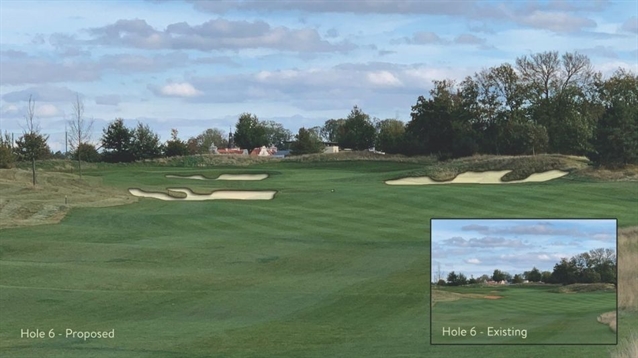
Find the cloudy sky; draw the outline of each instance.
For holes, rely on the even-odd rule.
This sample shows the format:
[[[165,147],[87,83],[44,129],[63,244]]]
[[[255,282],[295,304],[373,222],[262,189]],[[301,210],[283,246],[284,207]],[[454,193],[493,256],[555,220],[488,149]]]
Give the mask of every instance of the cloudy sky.
[[[448,273],[452,271],[464,273],[468,278],[472,275],[476,278],[484,274],[491,276],[495,269],[506,271],[513,275],[531,270],[534,266],[543,271],[552,271],[554,266],[562,257],[569,258],[578,254],[599,248],[608,248],[616,251],[616,220],[453,220],[440,220],[432,219],[432,281],[437,280],[439,263],[442,279],[446,278]]]
[[[263,120],[276,120],[291,130],[319,125],[329,118],[345,117],[355,103],[373,117],[409,120],[410,109],[420,95],[426,95],[435,79],[460,79],[482,69],[513,61],[519,56],[546,51],[578,51],[588,55],[597,69],[608,75],[619,67],[638,70],[638,4],[635,0],[517,1],[340,0],[336,1],[277,0],[263,1],[31,1],[1,0],[0,5],[0,96],[1,130],[19,133],[29,95],[36,99],[36,113],[44,133],[50,134],[51,149],[63,149],[64,123],[70,118],[72,98],[78,93],[84,102],[86,117],[95,119],[95,140],[109,121],[121,116],[131,126],[142,120],[168,140],[171,127],[178,129],[183,140],[212,126],[227,130],[242,112],[252,112]]]

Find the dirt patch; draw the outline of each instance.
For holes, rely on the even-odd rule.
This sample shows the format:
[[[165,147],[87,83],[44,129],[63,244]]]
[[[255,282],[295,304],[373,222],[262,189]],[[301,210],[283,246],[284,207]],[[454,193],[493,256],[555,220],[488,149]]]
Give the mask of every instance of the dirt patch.
[[[489,296],[484,296],[484,298],[494,300],[501,299],[504,297],[500,296],[492,295],[487,295]]]
[[[34,188],[32,184],[31,171],[19,169],[0,169],[0,228],[6,228],[58,223],[71,208],[86,207],[103,207],[127,204],[137,202],[136,198],[132,197],[122,190],[102,185],[101,178],[85,176],[81,180],[77,175],[65,173],[37,171],[37,184]]]
[[[137,197],[141,197],[152,198],[167,201],[194,201],[217,200],[272,200],[277,191],[216,191],[209,194],[198,194],[187,188],[171,188],[167,189],[169,193],[155,192],[149,192],[134,188],[129,189],[129,193]],[[171,192],[183,194],[178,197]]]
[[[611,311],[611,312],[604,313],[599,316],[598,315],[597,321],[600,323],[608,325],[613,332],[617,332],[617,315],[615,311]]]
[[[511,172],[511,170],[504,170],[500,171],[472,172],[467,172],[460,174],[451,180],[445,181],[437,181],[433,180],[429,177],[411,177],[385,181],[389,185],[419,185],[442,184],[509,184],[531,182],[542,182],[551,180],[565,176],[568,172],[557,170],[552,170],[540,173],[533,173],[526,178],[521,180],[503,181],[502,177]]]

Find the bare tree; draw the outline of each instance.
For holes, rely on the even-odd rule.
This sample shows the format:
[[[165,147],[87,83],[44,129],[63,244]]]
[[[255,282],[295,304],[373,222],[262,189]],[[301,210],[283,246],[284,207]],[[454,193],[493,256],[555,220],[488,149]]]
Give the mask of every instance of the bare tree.
[[[69,123],[70,134],[69,143],[73,151],[76,151],[80,178],[82,178],[81,161],[82,146],[88,143],[91,137],[91,132],[94,121],[93,120],[87,121],[84,116],[84,105],[78,93],[76,96],[76,101],[72,103],[73,108],[72,119]]]
[[[37,182],[36,177],[36,159],[41,159],[49,154],[49,149],[46,143],[48,136],[41,135],[39,123],[34,119],[35,115],[35,100],[30,96],[28,101],[27,112],[25,116],[25,124],[23,127],[23,135],[18,140],[16,149],[20,157],[31,161],[32,171],[32,178],[33,186],[35,186]]]

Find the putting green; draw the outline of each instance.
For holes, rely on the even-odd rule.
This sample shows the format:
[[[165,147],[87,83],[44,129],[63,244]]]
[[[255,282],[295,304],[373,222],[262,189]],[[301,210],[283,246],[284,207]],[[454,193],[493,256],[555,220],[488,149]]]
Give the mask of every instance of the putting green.
[[[568,172],[556,170],[552,170],[540,173],[535,173],[522,180],[506,181],[502,181],[502,177],[512,170],[503,170],[501,171],[471,172],[467,172],[460,174],[452,180],[448,181],[435,181],[428,177],[410,177],[385,181],[386,184],[391,185],[421,185],[444,184],[509,184],[531,182],[543,182],[562,177],[568,174]]]

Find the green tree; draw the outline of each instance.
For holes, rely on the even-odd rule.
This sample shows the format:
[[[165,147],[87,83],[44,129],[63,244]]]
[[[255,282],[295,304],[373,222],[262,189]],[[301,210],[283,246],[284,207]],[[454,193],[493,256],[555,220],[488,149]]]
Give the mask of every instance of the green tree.
[[[138,126],[133,130],[132,151],[135,159],[139,160],[157,158],[162,156],[163,149],[161,145],[159,136],[147,125],[138,122]]]
[[[556,52],[546,52],[517,58],[516,62],[517,68],[521,74],[521,79],[526,89],[526,98],[529,102],[528,111],[531,120],[538,124],[542,125],[548,130],[550,151],[568,154],[584,154],[590,151],[590,141],[593,135],[593,130],[597,117],[597,111],[593,110],[592,95],[596,79],[600,74],[595,73],[587,56],[577,53],[566,53],[561,56]]]
[[[92,162],[100,162],[102,159],[102,157],[93,144],[89,143],[81,143],[72,154],[72,158],[75,160],[78,160],[78,158],[82,158],[83,161],[91,163]]]
[[[315,133],[302,127],[300,128],[298,133],[295,137],[295,141],[291,145],[291,154],[294,155],[310,154],[315,153],[321,153],[324,147],[319,138]]]
[[[331,142],[339,142],[339,136],[342,135],[343,130],[343,126],[346,120],[344,119],[328,119],[321,128],[320,133],[321,137],[325,140]]]
[[[439,281],[438,279],[437,286],[446,286],[446,281],[442,279],[440,279]]]
[[[534,268],[530,271],[525,273],[524,277],[531,282],[538,282],[542,280],[542,275],[540,271],[535,267],[532,267]]]
[[[13,168],[15,160],[15,156],[13,152],[12,146],[12,142],[8,132],[5,131],[4,136],[0,136],[0,169],[6,169]]]
[[[184,156],[190,154],[186,143],[178,138],[178,129],[171,129],[171,140],[167,141],[164,147],[164,155],[167,157],[180,156]]]
[[[638,164],[638,76],[628,71],[620,69],[610,78],[604,82],[598,84],[600,97],[604,107],[604,111],[596,126],[593,141],[593,150],[588,155],[594,162],[600,165],[623,167],[628,164]]]
[[[462,113],[461,98],[458,94],[453,92],[454,85],[454,81],[448,80],[434,81],[435,88],[430,91],[431,98],[427,99],[422,96],[419,97],[415,106],[412,106],[411,121],[406,124],[406,139],[416,146],[409,151],[416,154],[437,154],[441,157],[448,157],[453,151],[452,145],[455,138],[455,128],[462,128],[461,124],[455,125],[453,121],[467,119]]]
[[[515,274],[512,280],[512,283],[517,284],[523,283],[523,279],[522,275],[516,274]]]
[[[283,127],[283,125],[274,121],[265,121],[260,123],[264,127],[268,144],[269,145],[273,145],[279,148],[283,148],[285,144],[284,142],[290,141],[292,137],[291,131]]]
[[[378,123],[377,129],[378,133],[375,144],[376,149],[392,154],[403,152],[403,142],[405,131],[405,124],[399,120],[393,119],[387,119]]]
[[[458,282],[458,275],[453,271],[449,273],[447,277],[447,282],[449,286],[456,286]]]
[[[467,284],[467,280],[466,276],[462,273],[459,273],[457,278],[456,285],[456,286],[460,286],[465,285]]]
[[[492,278],[493,281],[498,281],[496,282],[502,281],[506,279],[506,274],[500,270],[496,269],[495,269],[491,278]]]
[[[265,127],[261,124],[255,115],[248,113],[242,113],[240,116],[236,125],[236,129],[234,135],[234,141],[237,146],[241,148],[251,150],[268,144],[268,139]]]
[[[103,135],[101,141],[104,153],[103,154],[105,161],[114,163],[119,162],[131,162],[135,159],[132,150],[133,134],[134,130],[130,129],[125,126],[122,118],[117,118],[103,129]]]
[[[202,154],[209,153],[210,149],[213,144],[219,148],[224,148],[228,147],[228,137],[225,132],[219,129],[215,128],[208,128],[200,134],[194,137],[189,138],[186,145],[190,154]]]
[[[541,277],[541,282],[546,283],[551,283],[552,281],[552,276],[551,278],[552,272],[548,271],[543,271]]]
[[[30,96],[25,117],[25,125],[23,128],[23,134],[16,142],[16,154],[19,160],[30,161],[32,169],[32,183],[34,187],[37,181],[36,178],[36,160],[47,158],[50,154],[50,149],[47,144],[48,136],[42,135],[40,132],[39,124],[34,121],[35,109],[35,103]]]
[[[355,150],[364,150],[373,146],[375,141],[376,131],[374,126],[371,121],[369,116],[356,106],[354,106],[342,127],[342,133],[338,137],[339,146],[343,148],[349,148]]]

